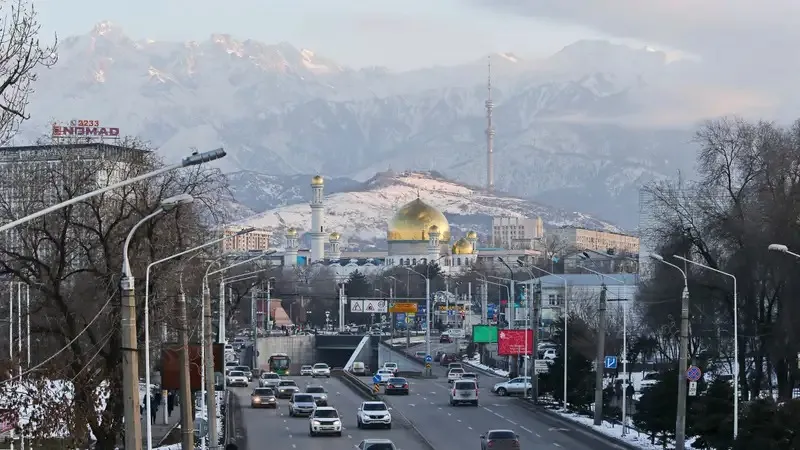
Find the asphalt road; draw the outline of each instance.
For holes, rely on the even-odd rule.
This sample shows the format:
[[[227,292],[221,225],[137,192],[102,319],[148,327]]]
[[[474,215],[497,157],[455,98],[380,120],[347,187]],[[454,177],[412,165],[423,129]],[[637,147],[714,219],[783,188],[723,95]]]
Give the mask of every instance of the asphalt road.
[[[437,450],[472,448],[479,448],[480,435],[491,429],[511,429],[519,433],[522,449],[559,448],[574,450],[606,450],[621,448],[596,440],[576,426],[567,426],[543,414],[529,410],[520,405],[520,400],[513,397],[501,397],[491,393],[491,386],[505,379],[478,373],[480,406],[449,406],[450,385],[447,383],[445,369],[437,363],[433,363],[433,372],[437,379],[410,379],[410,396],[384,396],[385,401],[395,410],[403,414]],[[363,377],[365,383],[371,383],[371,377]]]
[[[392,430],[379,429],[359,430],[356,424],[356,412],[362,400],[351,389],[335,378],[314,380],[308,377],[292,377],[302,389],[309,385],[322,385],[328,391],[329,405],[337,408],[342,418],[344,428],[342,437],[330,436],[310,437],[308,430],[308,419],[288,417],[288,400],[279,400],[278,410],[266,409],[251,409],[249,396],[253,388],[231,388],[232,392],[237,395],[242,406],[242,424],[247,436],[247,450],[260,450],[264,448],[316,450],[353,450],[364,438],[390,438],[400,450],[425,450],[425,446],[402,417],[394,416]]]

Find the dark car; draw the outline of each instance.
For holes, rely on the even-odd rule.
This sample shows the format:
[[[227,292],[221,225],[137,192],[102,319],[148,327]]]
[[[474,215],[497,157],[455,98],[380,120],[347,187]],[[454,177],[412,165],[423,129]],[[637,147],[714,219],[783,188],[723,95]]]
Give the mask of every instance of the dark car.
[[[404,378],[398,377],[388,378],[385,389],[385,394],[389,395],[396,394],[405,395],[409,395],[409,385],[408,381]]]
[[[276,397],[275,392],[272,388],[255,388],[251,395],[251,408],[270,408],[277,409],[277,401]]]
[[[481,450],[520,450],[520,445],[519,436],[514,432],[510,430],[491,430],[480,436],[481,442]]]
[[[439,342],[442,343],[451,343],[452,341],[449,335],[444,334],[440,336],[440,338]]]

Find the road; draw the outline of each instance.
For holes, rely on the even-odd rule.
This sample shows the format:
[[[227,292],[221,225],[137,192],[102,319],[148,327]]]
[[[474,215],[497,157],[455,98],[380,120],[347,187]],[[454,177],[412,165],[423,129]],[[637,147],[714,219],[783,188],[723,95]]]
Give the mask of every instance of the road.
[[[472,448],[479,448],[480,435],[491,429],[511,429],[519,433],[522,449],[545,448],[579,450],[606,450],[622,448],[599,441],[578,426],[567,426],[542,413],[531,411],[521,406],[520,401],[513,397],[500,397],[491,393],[491,387],[504,379],[479,373],[480,406],[449,406],[449,386],[444,368],[435,362],[432,370],[437,379],[410,379],[410,396],[384,396],[385,401],[413,423],[424,437],[438,450]],[[363,377],[364,382],[371,383],[371,377]]]
[[[425,445],[401,417],[393,417],[393,428],[389,430],[382,429],[366,430],[358,429],[356,423],[356,412],[362,400],[351,389],[335,378],[314,380],[308,377],[293,377],[302,390],[309,385],[322,385],[328,392],[330,405],[336,407],[342,417],[344,429],[342,437],[328,436],[310,438],[308,430],[308,419],[288,417],[288,400],[279,400],[278,410],[266,409],[251,409],[249,396],[253,388],[231,388],[232,392],[238,397],[242,408],[242,425],[247,435],[247,450],[259,450],[264,448],[318,450],[353,450],[364,438],[390,438],[400,450],[426,450]]]

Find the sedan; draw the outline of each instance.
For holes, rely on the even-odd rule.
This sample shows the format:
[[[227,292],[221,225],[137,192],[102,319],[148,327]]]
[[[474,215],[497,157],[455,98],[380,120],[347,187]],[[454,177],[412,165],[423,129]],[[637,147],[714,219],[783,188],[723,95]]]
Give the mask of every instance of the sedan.
[[[246,387],[250,384],[248,378],[242,371],[229,371],[226,381],[226,384],[231,387],[236,386]]]
[[[397,377],[393,377],[388,379],[386,383],[385,390],[385,394],[390,395],[392,394],[409,395],[409,385],[408,381],[404,378]]]
[[[295,393],[299,392],[299,388],[296,383],[292,380],[281,380],[277,387],[277,398],[291,398]]]
[[[514,432],[510,430],[491,430],[480,436],[481,444],[481,450],[520,450],[520,445],[519,436]]]
[[[311,365],[302,365],[300,371],[300,375],[303,376],[312,376],[313,374],[313,369]]]
[[[270,388],[256,388],[251,395],[251,408],[270,408],[277,409],[277,401],[274,390]]]
[[[359,450],[397,450],[397,448],[391,440],[387,439],[364,439],[356,448]]]
[[[316,363],[312,368],[312,377],[316,378],[317,377],[325,377],[330,378],[331,376],[330,368],[327,364],[323,363]]]

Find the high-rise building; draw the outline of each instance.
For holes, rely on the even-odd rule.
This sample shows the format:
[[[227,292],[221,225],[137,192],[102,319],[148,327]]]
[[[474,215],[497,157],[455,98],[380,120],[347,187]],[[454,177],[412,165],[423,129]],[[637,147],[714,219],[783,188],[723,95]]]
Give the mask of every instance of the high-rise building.
[[[613,254],[638,255],[640,242],[639,237],[599,230],[594,230],[572,227],[564,227],[548,231],[548,235],[553,235],[560,241],[559,245],[565,249],[578,251],[585,250],[591,250],[604,253]]]
[[[530,249],[535,247],[535,242],[543,237],[544,233],[542,218],[502,217],[494,217],[492,221],[492,245],[496,247],[501,247],[507,249]]]
[[[224,253],[233,252],[266,251],[270,248],[270,244],[271,232],[264,229],[255,229],[245,234],[237,235],[237,233],[248,227],[238,226],[226,226],[223,231],[223,236],[229,239],[222,241],[222,249]]]

